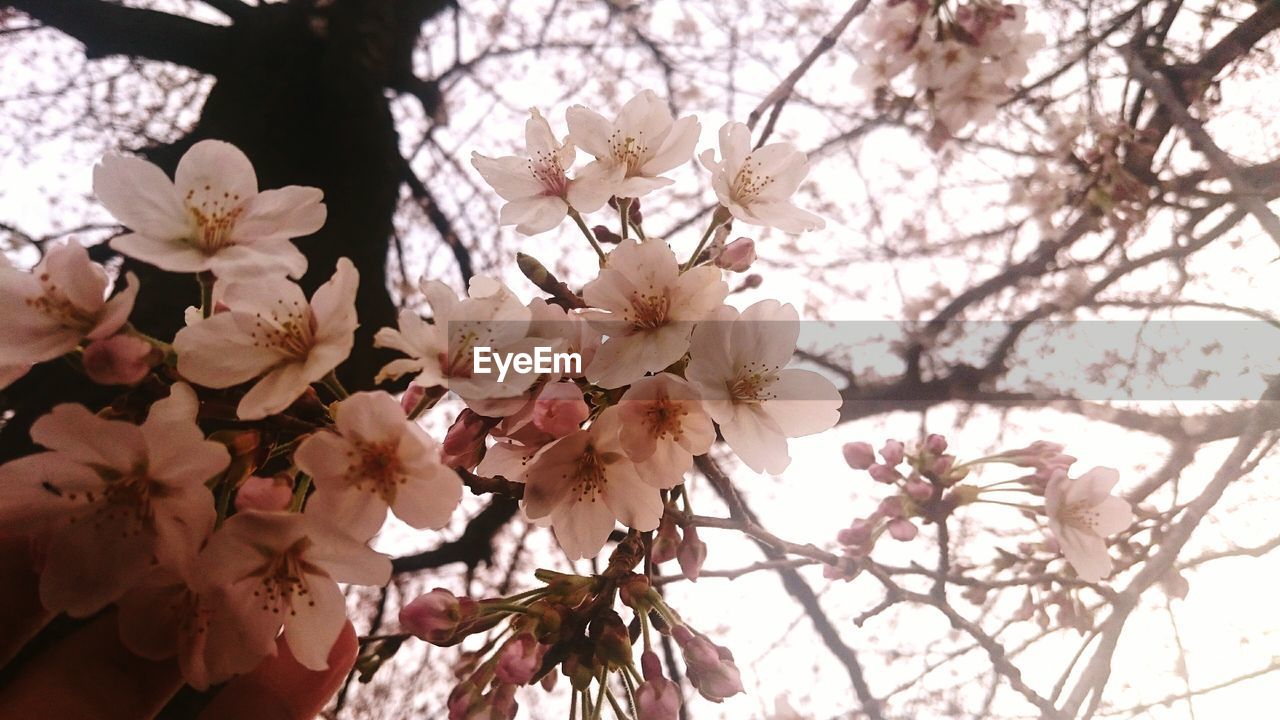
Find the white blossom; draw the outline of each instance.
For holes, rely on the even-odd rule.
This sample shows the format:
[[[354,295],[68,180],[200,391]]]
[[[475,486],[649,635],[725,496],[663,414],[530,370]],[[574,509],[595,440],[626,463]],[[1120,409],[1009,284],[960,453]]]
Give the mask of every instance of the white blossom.
[[[794,233],[824,228],[825,223],[821,218],[794,205],[791,198],[808,172],[807,157],[791,144],[783,142],[769,144],[755,150],[751,150],[751,130],[742,123],[728,122],[719,131],[719,144],[722,160],[716,161],[712,150],[703,151],[700,160],[712,173],[712,186],[720,202],[735,217],[747,223],[774,227],[785,232]]]
[[[614,121],[610,122],[596,112],[581,105],[570,106],[566,114],[570,139],[579,147],[596,158],[583,172],[589,177],[604,181],[615,179],[609,193],[618,197],[640,197],[652,191],[673,184],[672,180],[660,176],[692,158],[701,125],[693,115],[675,120],[666,104],[650,89],[639,93],[625,104]]]
[[[1080,578],[1088,582],[1098,582],[1110,574],[1113,566],[1106,545],[1106,538],[1130,526],[1134,518],[1129,502],[1110,494],[1119,479],[1118,471],[1110,468],[1096,467],[1076,479],[1070,479],[1065,470],[1057,470],[1047,484],[1045,492],[1045,509],[1050,530],[1060,546],[1065,557]]]

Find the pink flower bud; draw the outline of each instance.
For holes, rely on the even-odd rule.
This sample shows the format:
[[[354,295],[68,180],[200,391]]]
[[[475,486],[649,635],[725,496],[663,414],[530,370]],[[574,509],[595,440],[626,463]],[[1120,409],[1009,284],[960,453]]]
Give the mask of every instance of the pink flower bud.
[[[891,519],[904,517],[904,512],[900,498],[896,496],[883,499],[877,508],[877,513],[884,517],[891,518]]]
[[[234,505],[237,511],[257,510],[262,511],[282,511],[289,507],[293,492],[292,484],[287,476],[279,475],[272,477],[248,476],[236,491]]]
[[[892,467],[896,466],[902,462],[904,458],[904,445],[901,441],[895,440],[888,440],[880,450],[880,454],[883,459],[885,465]]]
[[[948,446],[947,440],[942,435],[934,433],[927,436],[924,445],[925,450],[931,454],[936,455],[940,455],[945,452]]]
[[[637,720],[674,720],[678,718],[680,703],[679,693],[675,683],[664,676],[658,656],[653,651],[645,651],[640,662],[645,680],[635,692]]]
[[[660,564],[676,558],[682,541],[679,531],[674,521],[668,516],[664,515],[661,520],[656,534],[653,541],[650,554],[651,560],[654,564]]]
[[[892,483],[902,476],[893,467],[883,464],[875,464],[868,468],[868,472],[872,478],[878,482],[885,483]]]
[[[915,538],[918,533],[918,528],[911,521],[901,518],[896,518],[889,521],[887,527],[889,534],[895,539],[901,541],[909,541]]]
[[[691,581],[697,581],[707,554],[707,545],[699,539],[695,526],[691,525],[684,529],[684,537],[677,550],[677,559],[684,575]]]
[[[671,634],[679,645],[686,664],[687,676],[693,686],[708,700],[718,703],[731,696],[744,692],[739,670],[734,663],[732,653],[727,649],[716,645],[703,637],[695,635],[685,626],[676,626]]]
[[[931,484],[922,478],[913,476],[906,481],[904,489],[908,496],[913,500],[919,503],[927,502],[933,496],[933,488]]]
[[[873,522],[867,519],[860,519],[854,521],[850,527],[843,529],[837,533],[837,541],[844,545],[851,546],[861,545],[865,543],[870,539],[874,526]]]
[[[715,265],[731,272],[741,273],[749,269],[756,259],[756,255],[754,241],[745,237],[739,237],[727,245],[716,258]]]
[[[856,470],[865,470],[871,467],[875,462],[874,451],[871,445],[865,442],[851,442],[844,444],[842,449],[844,458],[849,466]]]
[[[150,344],[133,336],[118,334],[111,337],[91,342],[84,350],[82,359],[85,372],[92,381],[106,385],[132,385],[138,383],[148,375],[152,366],[158,359]]]
[[[455,644],[460,641],[459,630],[463,623],[476,617],[478,613],[478,604],[469,597],[458,598],[444,588],[437,588],[417,598],[402,608],[399,614],[400,623],[406,631],[426,641],[443,646]]]
[[[517,685],[524,685],[529,683],[541,665],[548,646],[540,643],[531,634],[523,633],[509,640],[501,649],[495,671],[495,675],[500,681]]]
[[[486,437],[493,424],[492,420],[483,417],[468,409],[463,409],[447,432],[442,444],[441,462],[449,467],[470,469],[478,465],[484,454]]]
[[[583,394],[575,383],[553,383],[545,386],[539,394],[532,411],[532,422],[540,430],[558,438],[563,437],[577,430],[589,415],[590,411],[583,398]]]
[[[451,692],[447,700],[448,720],[466,720],[472,716],[473,710],[478,711],[483,702],[483,698],[480,686],[469,678],[456,686]]]
[[[414,410],[425,395],[426,389],[419,385],[411,384],[401,397],[401,408],[407,417]]]
[[[933,474],[940,478],[945,478],[951,471],[954,466],[956,459],[954,455],[942,455],[934,460],[931,469]]]

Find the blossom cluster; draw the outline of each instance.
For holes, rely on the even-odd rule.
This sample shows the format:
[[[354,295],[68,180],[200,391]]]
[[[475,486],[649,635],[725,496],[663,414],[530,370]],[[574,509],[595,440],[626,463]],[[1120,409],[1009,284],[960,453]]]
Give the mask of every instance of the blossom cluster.
[[[727,653],[687,627],[635,573],[639,534],[656,530],[697,455],[707,454],[718,434],[756,472],[780,473],[789,463],[788,438],[820,432],[835,424],[841,397],[818,373],[788,367],[800,329],[795,307],[768,299],[740,310],[729,305],[724,273],[745,271],[755,258],[752,239],[726,241],[734,221],[795,232],[821,227],[821,220],[790,202],[807,171],[806,157],[787,142],[751,149],[748,128],[729,122],[701,159],[720,204],[696,247],[683,262],[665,241],[645,235],[638,199],[672,183],[662,174],[692,160],[700,128],[695,117],[676,118],[647,90],[628,102],[613,121],[578,105],[568,111],[569,136],[561,142],[535,110],[526,125],[527,157],[473,158],[477,170],[507,202],[499,220],[524,233],[544,232],[572,217],[599,258],[599,274],[575,293],[526,255],[518,265],[548,297],[524,301],[495,277],[475,277],[462,298],[439,280],[420,283],[428,318],[407,309],[374,343],[402,354],[361,386],[408,387],[400,398],[385,389],[348,392],[335,372],[354,349],[359,272],[346,257],[310,298],[297,283],[308,263],[292,241],[320,230],[327,214],[320,190],[299,186],[261,191],[250,160],[228,142],[201,140],[181,158],[173,178],[141,158],[109,155],[94,169],[94,192],[128,231],[110,241],[112,250],[165,271],[193,274],[202,296],[172,340],[151,337],[128,323],[139,285],[131,273],[113,295],[110,273],[75,242],[51,247],[31,271],[0,267],[0,327],[8,341],[0,353],[0,382],[14,382],[34,364],[64,358],[94,382],[118,388],[118,400],[98,412],[78,403],[59,404],[31,427],[31,439],[45,450],[0,466],[0,526],[33,539],[44,606],[83,617],[116,603],[124,644],[146,658],[176,657],[186,680],[200,689],[251,669],[274,651],[280,635],[303,666],[321,670],[347,618],[340,583],[380,585],[390,580],[390,560],[368,547],[390,513],[415,529],[441,529],[455,514],[466,481],[484,479],[513,486],[528,520],[551,528],[570,559],[596,556],[620,523],[628,530],[631,564],[604,577],[556,580],[512,603],[447,605],[471,632],[489,629],[506,616],[515,630],[494,664],[481,666],[450,703],[514,709],[513,687],[530,682],[548,647],[576,643],[563,671],[577,685],[625,667],[639,686],[634,700],[643,708],[674,708],[678,697],[645,639],[642,677],[631,661],[630,639],[610,606],[622,580],[634,590],[622,600],[682,646],[694,685],[714,700],[742,690]],[[584,363],[574,371],[477,374],[472,363],[479,346],[501,354],[542,348],[577,353]],[[449,392],[466,404],[440,443],[417,422]],[[680,561],[694,577],[706,549],[688,527]],[[583,213],[616,210],[621,232],[588,230]],[[405,625],[414,626],[414,608],[439,605],[438,593],[406,608]],[[595,159],[573,172],[577,146]]]
[[[875,94],[878,102],[887,105],[892,97],[918,98],[929,111],[933,122],[933,137],[937,142],[950,137],[970,125],[982,125],[993,119],[1000,104],[1012,96],[1014,88],[1027,73],[1029,57],[1044,44],[1042,35],[1027,32],[1024,6],[1007,5],[995,0],[972,0],[954,3],[925,0],[899,0],[870,7],[860,23],[856,54],[860,64],[853,81]]]
[[[959,507],[982,503],[1013,507],[1033,517],[1042,517],[1052,542],[1081,581],[1097,583],[1112,573],[1113,564],[1107,550],[1107,538],[1130,527],[1135,519],[1129,502],[1110,494],[1120,477],[1116,470],[1098,466],[1073,479],[1069,472],[1076,459],[1063,453],[1063,445],[1045,441],[963,462],[947,452],[948,442],[942,435],[930,434],[911,451],[901,440],[888,440],[877,453],[868,442],[847,442],[842,451],[849,467],[866,472],[872,480],[895,491],[883,499],[872,513],[838,532],[836,540],[844,550],[839,564],[825,566],[826,577],[851,579],[884,533],[897,541],[908,542],[918,537],[919,524],[943,523]],[[986,465],[1007,465],[1031,471],[1014,478],[981,485],[963,482]],[[1016,501],[1029,495],[1036,503]]]

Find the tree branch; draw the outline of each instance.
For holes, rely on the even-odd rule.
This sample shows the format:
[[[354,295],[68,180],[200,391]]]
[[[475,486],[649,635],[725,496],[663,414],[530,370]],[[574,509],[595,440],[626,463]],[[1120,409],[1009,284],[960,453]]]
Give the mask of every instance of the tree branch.
[[[0,0],[0,7],[6,6],[19,10],[47,26],[57,29],[82,43],[86,57],[91,59],[117,55],[125,55],[178,64],[203,73],[215,75],[221,70],[230,51],[230,34],[228,29],[167,13],[118,5],[98,0]]]

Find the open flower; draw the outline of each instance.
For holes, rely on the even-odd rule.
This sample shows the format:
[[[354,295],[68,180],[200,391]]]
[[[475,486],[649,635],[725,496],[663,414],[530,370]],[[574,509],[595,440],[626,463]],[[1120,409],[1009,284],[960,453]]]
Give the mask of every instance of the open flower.
[[[316,291],[309,305],[299,286],[280,277],[250,282],[238,282],[227,285],[221,301],[229,310],[198,320],[178,332],[174,341],[178,372],[191,381],[207,387],[224,388],[262,377],[241,400],[236,413],[243,420],[257,419],[283,411],[314,382],[318,381],[346,359],[352,347],[357,320],[354,302],[359,276],[349,259],[340,258],[333,277]]]
[[[1090,582],[1098,582],[1110,574],[1113,566],[1106,547],[1106,538],[1130,526],[1134,518],[1129,502],[1110,494],[1119,478],[1118,472],[1112,468],[1097,467],[1072,480],[1063,469],[1056,471],[1045,489],[1045,509],[1050,530],[1059,543],[1065,557],[1081,579]]]
[[[402,311],[398,319],[398,328],[382,328],[375,334],[375,346],[396,349],[409,357],[389,362],[378,375],[379,382],[413,372],[418,373],[412,383],[424,387],[445,386],[460,396],[480,414],[493,417],[506,415],[519,409],[526,401],[521,397],[537,379],[537,373],[521,373],[512,369],[500,383],[498,373],[473,374],[475,347],[489,347],[494,353],[531,352],[535,345],[549,345],[537,338],[527,337],[532,313],[510,289],[496,279],[478,276],[471,279],[467,298],[459,299],[447,285],[438,281],[424,282],[421,288],[432,310],[434,322],[428,322],[410,310]]]
[[[809,171],[806,155],[787,142],[773,143],[751,150],[751,130],[742,123],[728,122],[719,131],[720,161],[714,160],[714,152],[708,149],[700,155],[701,162],[712,172],[712,186],[720,202],[735,217],[750,224],[774,227],[789,234],[824,228],[825,224],[821,217],[793,205],[791,198]]]
[[[525,474],[524,510],[529,519],[549,522],[560,544],[571,559],[593,557],[601,550],[618,520],[632,529],[647,531],[655,529],[662,514],[662,503],[658,488],[643,481],[622,448],[618,436],[620,418],[615,410],[609,408],[587,429],[577,431],[547,446],[533,461]]]
[[[217,601],[225,604],[235,618],[235,626],[246,644],[257,648],[274,641],[283,624],[284,638],[296,659],[307,669],[322,670],[328,666],[328,655],[346,620],[345,600],[337,582],[379,586],[389,580],[391,567],[389,559],[309,514],[251,511],[235,514],[214,535],[199,559],[200,593],[221,593]]]
[[[685,380],[667,372],[637,380],[626,392],[616,406],[621,417],[620,442],[646,482],[661,488],[670,488],[683,481],[683,474],[691,468],[694,456],[706,453],[715,439],[715,431],[711,420],[702,407],[697,390]]]
[[[531,110],[525,128],[527,157],[511,156],[492,158],[476,153],[472,154],[472,164],[506,202],[499,215],[502,225],[516,225],[519,232],[528,235],[538,234],[554,228],[562,222],[570,208],[583,213],[596,211],[607,201],[624,171],[622,166],[610,170],[610,177],[594,177],[591,172],[570,180],[565,171],[572,166],[577,154],[573,143],[557,141],[548,123],[537,110]]]
[[[650,89],[639,93],[624,105],[616,120],[611,123],[598,113],[581,105],[573,105],[566,113],[570,140],[597,159],[584,170],[585,174],[600,181],[617,178],[610,189],[612,195],[625,198],[638,197],[673,183],[670,179],[658,176],[677,167],[691,158],[701,126],[694,115],[675,120],[666,104]]]
[[[794,352],[799,330],[798,315],[793,306],[766,299],[749,307],[740,314],[734,308],[722,308],[716,318],[699,324],[693,335],[686,377],[699,389],[707,412],[718,425],[726,442],[747,465],[757,472],[781,473],[790,462],[786,439],[817,433],[830,428],[839,420],[840,394],[828,379],[811,371],[785,368]]]
[[[588,381],[606,388],[622,387],[638,379],[648,372],[661,371],[678,360],[688,351],[691,333],[695,323],[707,317],[721,305],[728,293],[728,285],[722,280],[719,268],[703,266],[681,273],[674,253],[663,241],[654,239],[639,242],[629,238],[609,253],[606,266],[583,290],[584,300],[598,311],[585,313],[588,322],[610,337],[598,350],[585,372]]]
[[[414,528],[439,528],[446,524],[461,498],[462,482],[454,472],[440,463],[437,444],[414,422],[404,418],[399,402],[385,391],[355,393],[334,406],[335,432],[322,431],[309,436],[299,446],[293,458],[300,469],[313,477],[316,490],[307,505],[307,513],[315,513],[360,539],[370,538],[381,528],[389,507],[396,516]]]
[[[181,383],[172,386],[169,396],[153,404],[143,425],[104,419],[78,404],[60,404],[33,424],[30,437],[48,450],[0,466],[0,525],[10,532],[48,538],[46,564],[40,579],[40,600],[46,608],[79,616],[91,615],[138,583],[154,565],[177,566],[194,556],[214,526],[214,499],[204,483],[226,468],[231,458],[223,444],[206,440],[195,421],[198,403],[191,387]]]
[[[207,139],[193,145],[179,161],[173,182],[156,165],[135,157],[108,155],[94,168],[94,191],[100,201],[118,220],[134,232],[111,239],[111,246],[121,253],[171,272],[211,271],[221,279],[279,275],[299,277],[306,271],[307,259],[289,240],[320,230],[327,214],[318,188],[292,186],[259,192],[257,178],[249,159],[233,144]]]
[[[137,278],[129,274],[127,287],[108,301],[111,283],[104,268],[90,260],[85,249],[73,240],[67,244],[51,246],[44,257],[31,272],[20,271],[0,260],[0,338],[0,365],[14,368],[8,382],[21,376],[20,369],[31,364],[52,359],[75,349],[83,339],[96,340],[111,336],[125,324],[132,309],[138,289]],[[0,388],[8,385],[0,379]]]

